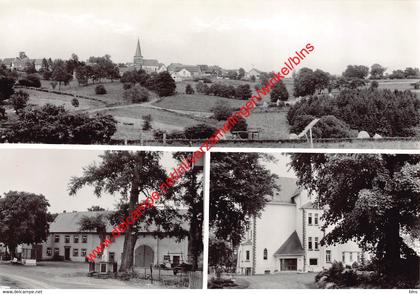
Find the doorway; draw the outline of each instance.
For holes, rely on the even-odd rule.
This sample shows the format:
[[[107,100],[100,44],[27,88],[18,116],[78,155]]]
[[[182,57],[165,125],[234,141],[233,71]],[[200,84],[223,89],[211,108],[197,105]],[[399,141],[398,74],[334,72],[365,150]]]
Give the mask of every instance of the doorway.
[[[66,260],[70,260],[70,251],[71,247],[65,247],[64,250],[65,248],[64,253],[64,259]]]
[[[288,258],[286,259],[280,259],[280,270],[283,271],[297,271],[297,259],[295,258]]]

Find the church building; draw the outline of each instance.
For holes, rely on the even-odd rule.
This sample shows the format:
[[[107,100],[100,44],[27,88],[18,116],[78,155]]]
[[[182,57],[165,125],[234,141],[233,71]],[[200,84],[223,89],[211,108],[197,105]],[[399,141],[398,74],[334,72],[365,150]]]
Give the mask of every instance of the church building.
[[[298,187],[295,178],[284,178],[279,178],[280,191],[270,196],[270,200],[266,205],[260,217],[256,217],[250,220],[250,225],[245,238],[237,250],[237,273],[246,275],[261,274],[268,274],[280,272],[317,272],[332,265],[333,261],[340,261],[345,265],[351,265],[355,262],[359,262],[368,257],[355,242],[349,242],[333,246],[321,246],[320,242],[326,233],[322,230],[322,219],[323,209],[319,208],[312,201],[307,191]]]
[[[135,54],[133,58],[133,66],[134,66],[136,70],[142,69],[149,73],[155,72],[160,73],[158,72],[166,71],[166,67],[163,63],[159,63],[158,60],[154,59],[144,59],[141,52],[140,41],[138,38]]]

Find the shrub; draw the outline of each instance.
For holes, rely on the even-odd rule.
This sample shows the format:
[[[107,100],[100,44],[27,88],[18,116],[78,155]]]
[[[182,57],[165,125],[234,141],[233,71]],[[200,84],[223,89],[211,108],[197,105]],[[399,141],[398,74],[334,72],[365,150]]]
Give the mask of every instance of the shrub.
[[[137,85],[133,87],[124,91],[123,96],[126,101],[130,103],[140,103],[145,102],[149,100],[149,91],[145,88],[139,85]]]
[[[226,120],[229,115],[233,112],[233,110],[228,103],[223,102],[223,101],[220,100],[216,102],[214,106],[211,110],[213,113],[213,117],[218,120],[220,121],[222,120]]]
[[[196,85],[196,89],[198,93],[201,93],[207,95],[210,93],[210,89],[208,85],[203,83],[204,82],[199,81]]]
[[[249,84],[245,84],[243,85],[238,85],[235,91],[235,97],[238,99],[245,100],[249,99],[252,95],[252,92],[250,87]]]
[[[130,83],[124,83],[123,85],[123,89],[126,90],[130,89],[131,87],[132,89],[132,84]]]
[[[379,83],[375,80],[371,82],[370,87],[370,88],[375,89],[377,89],[379,85]]]
[[[187,84],[185,89],[185,93],[188,94],[194,94],[194,90],[190,84]]]
[[[143,122],[142,130],[147,131],[151,129],[152,129],[152,124],[151,126],[152,118],[152,117],[149,113],[148,115],[144,115],[142,116]]]
[[[15,111],[17,114],[21,109],[25,108],[29,99],[29,94],[21,90],[18,91],[9,98],[11,104],[12,104]]]
[[[98,95],[103,95],[107,93],[107,92],[104,86],[100,84],[101,85],[97,85],[95,88],[95,93]]]
[[[71,101],[72,106],[75,107],[79,107],[79,100],[77,98],[73,98]]]
[[[43,79],[46,80],[50,80],[52,76],[52,72],[50,71],[47,71],[43,72]]]
[[[184,131],[185,137],[188,139],[206,139],[210,137],[216,130],[216,128],[209,126],[205,124],[199,124],[197,125],[185,128]]]
[[[248,130],[248,126],[246,120],[243,118],[239,118],[237,123],[235,124],[231,130],[231,132],[240,132],[239,135],[239,137],[243,139],[247,139],[248,138],[248,134],[246,131]]]
[[[37,75],[33,74],[28,74],[28,75],[26,78],[19,80],[19,84],[23,86],[30,87],[34,87],[39,88],[41,87],[41,83],[39,78]]]
[[[54,91],[58,83],[56,81],[52,81],[51,83],[50,81],[50,84],[53,90],[54,88]]]

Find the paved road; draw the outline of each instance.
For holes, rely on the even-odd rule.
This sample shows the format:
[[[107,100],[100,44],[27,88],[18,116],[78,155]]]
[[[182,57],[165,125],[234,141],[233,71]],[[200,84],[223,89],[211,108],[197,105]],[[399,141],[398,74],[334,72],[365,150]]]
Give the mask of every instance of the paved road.
[[[314,283],[315,273],[280,273],[278,274],[265,275],[245,276],[238,276],[234,278],[240,283],[249,283],[248,288],[253,289],[312,289],[316,288]]]
[[[91,289],[133,288],[157,288],[157,284],[151,285],[149,281],[143,280],[135,282],[131,281],[122,281],[114,279],[99,279],[87,277],[87,265],[83,263],[57,262],[41,262],[39,266],[34,267],[17,265],[4,264],[0,264],[0,287],[4,286],[12,288],[39,289]]]

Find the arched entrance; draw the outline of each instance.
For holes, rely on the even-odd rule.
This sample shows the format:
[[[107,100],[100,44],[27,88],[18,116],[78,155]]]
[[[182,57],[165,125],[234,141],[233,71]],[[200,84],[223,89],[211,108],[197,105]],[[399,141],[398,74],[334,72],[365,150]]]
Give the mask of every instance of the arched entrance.
[[[154,261],[154,252],[152,248],[146,245],[142,245],[138,247],[137,247],[135,251],[135,266],[138,267],[149,267]]]

